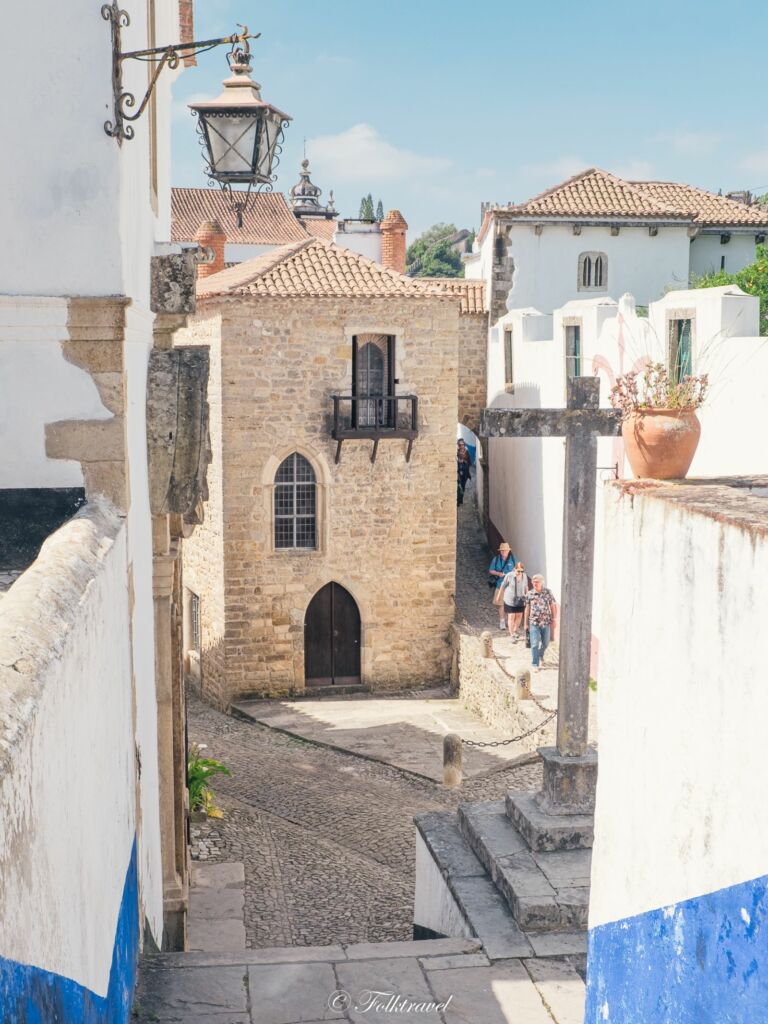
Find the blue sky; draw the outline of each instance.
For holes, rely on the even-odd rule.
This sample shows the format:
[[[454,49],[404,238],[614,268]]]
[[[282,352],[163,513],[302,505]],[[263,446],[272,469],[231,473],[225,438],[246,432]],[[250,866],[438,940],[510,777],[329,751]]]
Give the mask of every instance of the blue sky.
[[[760,0],[645,1],[503,0],[386,0],[330,0],[324,5],[306,0],[196,0],[195,38],[229,34],[240,21],[263,35],[254,45],[254,75],[265,98],[292,115],[275,188],[285,191],[296,181],[305,137],[315,183],[334,192],[341,215],[357,216],[360,197],[369,191],[388,208],[399,208],[410,225],[409,238],[438,220],[477,228],[481,201],[521,201],[588,166],[597,165],[621,175],[684,181],[715,190],[750,188],[768,191],[768,127],[764,104],[766,8]],[[191,99],[218,95],[226,69],[224,46],[201,57],[199,67],[185,71],[174,84],[173,185],[205,185],[193,121],[184,106]]]

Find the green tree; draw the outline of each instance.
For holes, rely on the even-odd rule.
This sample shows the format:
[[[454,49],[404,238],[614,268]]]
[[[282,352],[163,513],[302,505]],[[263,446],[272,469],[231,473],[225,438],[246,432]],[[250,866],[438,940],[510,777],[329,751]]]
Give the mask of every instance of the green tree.
[[[380,198],[379,200],[376,209],[375,215],[376,221],[380,223],[384,218],[384,213],[383,204]]]
[[[456,226],[449,223],[438,223],[429,228],[410,245],[406,254],[406,271],[410,276],[431,277],[464,277],[464,270],[460,255],[451,247],[450,240],[457,232]]]
[[[756,257],[755,262],[733,274],[723,271],[712,272],[693,279],[692,284],[696,288],[717,287],[735,284],[745,292],[759,298],[760,304],[760,333],[768,336],[768,246],[761,244],[756,247]]]
[[[370,193],[368,195],[362,198],[360,206],[359,219],[370,221],[375,221],[375,214],[372,196]]]

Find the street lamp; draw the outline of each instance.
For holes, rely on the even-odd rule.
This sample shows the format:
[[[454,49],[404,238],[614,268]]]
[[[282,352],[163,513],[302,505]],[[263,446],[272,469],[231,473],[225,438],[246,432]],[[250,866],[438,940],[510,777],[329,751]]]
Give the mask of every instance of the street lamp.
[[[232,75],[224,81],[222,94],[214,100],[197,102],[188,106],[198,118],[198,130],[205,153],[209,177],[230,193],[230,201],[238,217],[238,225],[242,227],[242,214],[247,207],[249,194],[254,186],[263,187],[270,191],[275,177],[273,171],[278,162],[284,130],[291,120],[290,116],[262,99],[259,84],[251,79],[250,50],[246,36],[242,40],[244,46],[234,46],[228,57]],[[232,192],[232,184],[248,185],[244,198],[242,191]]]
[[[226,43],[232,46],[228,58],[232,75],[225,80],[223,93],[215,100],[189,105],[198,118],[198,129],[206,154],[208,176],[230,194],[230,201],[240,225],[253,187],[271,189],[276,176],[273,172],[277,165],[284,130],[292,118],[261,99],[260,86],[250,78],[250,50],[248,40],[260,37],[249,33],[247,26],[240,25],[242,32],[228,37],[176,44],[128,52],[122,50],[121,30],[130,24],[129,14],[120,8],[117,0],[101,7],[102,18],[110,22],[112,41],[112,75],[114,99],[113,119],[104,123],[104,131],[120,144],[135,137],[131,122],[138,120],[146,108],[159,76],[165,66],[176,68],[182,58]],[[122,64],[129,58],[154,64],[148,88],[135,113],[136,98],[122,87]],[[232,184],[248,185],[247,191],[232,191]]]

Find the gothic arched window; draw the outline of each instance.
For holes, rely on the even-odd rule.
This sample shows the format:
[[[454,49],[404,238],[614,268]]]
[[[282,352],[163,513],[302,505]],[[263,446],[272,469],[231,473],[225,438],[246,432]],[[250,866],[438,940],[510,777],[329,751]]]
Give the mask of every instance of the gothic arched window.
[[[317,545],[317,488],[314,470],[306,458],[295,451],[280,464],[275,477],[274,496],[274,541],[276,549],[315,549]]]
[[[607,289],[607,274],[608,266],[607,255],[602,252],[584,252],[578,256],[577,287],[578,291],[602,291]]]

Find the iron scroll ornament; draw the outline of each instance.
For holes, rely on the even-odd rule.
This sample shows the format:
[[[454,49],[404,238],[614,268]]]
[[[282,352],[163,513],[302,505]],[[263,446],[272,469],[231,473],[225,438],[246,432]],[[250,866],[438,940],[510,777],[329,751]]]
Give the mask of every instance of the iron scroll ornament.
[[[258,39],[261,33],[249,34],[247,26],[240,25],[241,33],[209,40],[185,42],[142,50],[122,52],[122,30],[131,24],[129,13],[119,7],[117,0],[109,4],[102,4],[101,15],[104,20],[110,22],[112,47],[112,80],[114,109],[113,120],[104,121],[105,134],[116,139],[120,146],[124,139],[131,140],[135,134],[131,122],[138,120],[148,104],[158,78],[164,67],[177,68],[182,57],[205,52],[217,46],[227,44],[234,46],[239,42],[247,43],[247,39]],[[148,88],[135,113],[129,113],[136,105],[135,94],[123,89],[122,76],[122,61],[132,59],[156,64]]]

